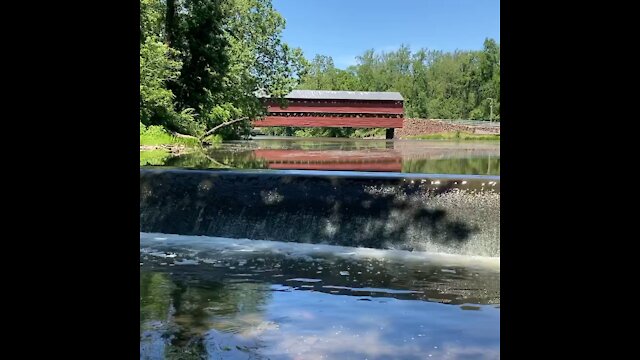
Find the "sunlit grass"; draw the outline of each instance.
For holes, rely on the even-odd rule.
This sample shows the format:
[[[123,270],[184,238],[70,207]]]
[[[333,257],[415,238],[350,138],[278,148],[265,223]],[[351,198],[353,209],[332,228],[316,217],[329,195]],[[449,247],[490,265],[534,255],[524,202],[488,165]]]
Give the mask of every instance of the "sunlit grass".
[[[140,145],[147,146],[172,145],[182,145],[190,147],[200,146],[201,145],[199,140],[194,138],[184,138],[175,136],[168,132],[161,126],[151,126],[147,127],[141,124],[140,127]],[[222,137],[217,134],[206,137],[204,140],[209,143],[218,143],[222,141]]]
[[[152,146],[163,145],[175,145],[198,146],[200,142],[196,139],[176,137],[169,133],[161,126],[152,126],[146,127],[140,123],[140,145]]]

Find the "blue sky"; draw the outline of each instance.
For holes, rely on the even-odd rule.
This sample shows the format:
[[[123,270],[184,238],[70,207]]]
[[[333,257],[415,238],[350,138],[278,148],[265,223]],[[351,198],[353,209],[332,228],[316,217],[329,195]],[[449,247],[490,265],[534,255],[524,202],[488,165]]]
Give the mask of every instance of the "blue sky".
[[[287,22],[283,37],[289,45],[302,48],[306,57],[311,60],[316,54],[328,55],[332,57],[336,66],[342,68],[355,64],[355,57],[372,48],[378,51],[391,51],[396,49],[402,44],[408,44],[413,51],[423,47],[433,50],[480,50],[485,37],[494,38],[499,44],[500,38],[500,0],[273,0],[274,7],[283,15]]]

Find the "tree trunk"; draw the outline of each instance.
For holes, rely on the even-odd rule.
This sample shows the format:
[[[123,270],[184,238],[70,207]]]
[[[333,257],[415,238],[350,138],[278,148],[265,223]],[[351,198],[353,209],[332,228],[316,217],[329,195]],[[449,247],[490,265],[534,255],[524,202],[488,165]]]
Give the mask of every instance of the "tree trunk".
[[[166,3],[165,26],[166,43],[170,46],[173,46],[172,42],[174,39],[173,35],[176,30],[176,0],[167,0]]]
[[[193,139],[200,140],[198,137],[190,135],[183,134],[173,131],[169,132],[174,136],[176,137],[185,138],[189,138]]]

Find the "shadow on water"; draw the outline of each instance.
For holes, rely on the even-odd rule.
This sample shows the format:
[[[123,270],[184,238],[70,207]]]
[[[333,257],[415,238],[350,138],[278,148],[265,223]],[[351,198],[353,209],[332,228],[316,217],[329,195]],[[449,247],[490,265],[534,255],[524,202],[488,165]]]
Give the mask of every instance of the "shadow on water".
[[[426,181],[408,181],[399,178],[382,180],[373,178],[301,177],[266,174],[254,175],[227,174],[220,172],[178,171],[141,171],[141,231],[189,235],[201,235],[370,247],[424,250],[425,243],[450,249],[459,248],[485,228],[494,230],[499,223],[499,194],[460,188],[453,180],[435,186]],[[499,256],[496,249],[490,249],[488,254],[475,255]]]

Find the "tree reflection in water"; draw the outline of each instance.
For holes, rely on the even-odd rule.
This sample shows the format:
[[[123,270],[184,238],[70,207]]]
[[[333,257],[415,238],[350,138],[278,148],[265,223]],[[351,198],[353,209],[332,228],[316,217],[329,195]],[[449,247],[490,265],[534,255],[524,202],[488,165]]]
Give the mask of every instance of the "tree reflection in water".
[[[196,278],[165,272],[142,271],[140,275],[141,306],[141,358],[190,359],[208,358],[212,353],[223,353],[230,356],[235,352],[241,352],[245,355],[257,346],[251,332],[264,326],[265,321],[261,310],[270,295],[268,285],[259,283],[241,282],[226,285],[215,281],[201,281]],[[224,336],[229,333],[236,336]]]

